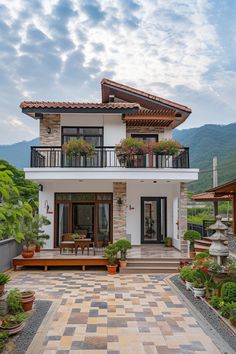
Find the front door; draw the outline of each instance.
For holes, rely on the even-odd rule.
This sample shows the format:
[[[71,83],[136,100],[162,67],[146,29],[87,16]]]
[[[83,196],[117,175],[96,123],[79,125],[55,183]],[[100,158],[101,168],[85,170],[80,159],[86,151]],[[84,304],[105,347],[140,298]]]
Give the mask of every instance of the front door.
[[[94,242],[95,213],[95,207],[94,203],[87,203],[89,204],[81,203],[76,203],[72,205],[72,213],[73,217],[72,224],[72,232],[74,233],[78,233],[82,230],[86,230],[87,232],[87,238],[91,238]]]
[[[149,244],[162,243],[166,236],[166,197],[141,197],[141,244]]]

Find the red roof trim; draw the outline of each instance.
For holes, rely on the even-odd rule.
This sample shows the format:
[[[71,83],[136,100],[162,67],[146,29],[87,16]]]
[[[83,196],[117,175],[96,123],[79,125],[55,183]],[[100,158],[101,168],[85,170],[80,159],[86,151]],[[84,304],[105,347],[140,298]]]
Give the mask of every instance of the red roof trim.
[[[74,108],[83,109],[90,108],[94,109],[98,108],[102,109],[131,108],[140,108],[140,105],[137,103],[122,102],[117,103],[111,102],[113,103],[91,103],[69,102],[59,102],[37,101],[22,101],[20,105],[21,109],[30,108],[69,108],[73,109]]]

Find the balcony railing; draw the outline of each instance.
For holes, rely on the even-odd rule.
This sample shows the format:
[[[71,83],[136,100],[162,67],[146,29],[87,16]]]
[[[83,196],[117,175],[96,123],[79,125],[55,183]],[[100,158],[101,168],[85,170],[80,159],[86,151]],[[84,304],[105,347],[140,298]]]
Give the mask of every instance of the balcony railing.
[[[37,147],[31,147],[31,167],[42,168],[67,168],[72,167],[77,168],[104,168],[113,167],[136,168],[189,168],[189,147],[181,148],[178,155],[174,156],[166,154],[158,154],[136,155],[129,157],[129,159],[119,159],[115,152],[115,148],[110,146],[96,147],[95,157],[91,158],[87,158],[86,156],[72,157],[68,157],[61,147],[62,146]]]

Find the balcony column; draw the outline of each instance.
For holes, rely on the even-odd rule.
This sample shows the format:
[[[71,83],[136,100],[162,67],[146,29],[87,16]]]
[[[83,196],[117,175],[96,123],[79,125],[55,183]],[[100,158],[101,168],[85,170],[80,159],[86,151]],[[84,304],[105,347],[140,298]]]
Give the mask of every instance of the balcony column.
[[[113,182],[113,242],[114,242],[126,236],[126,191],[127,185],[126,187],[126,182]]]
[[[187,229],[187,183],[181,182],[180,185],[180,192],[179,211],[179,229],[180,247],[181,253],[186,256],[187,256],[188,250],[188,242],[183,239],[183,236],[185,232]]]

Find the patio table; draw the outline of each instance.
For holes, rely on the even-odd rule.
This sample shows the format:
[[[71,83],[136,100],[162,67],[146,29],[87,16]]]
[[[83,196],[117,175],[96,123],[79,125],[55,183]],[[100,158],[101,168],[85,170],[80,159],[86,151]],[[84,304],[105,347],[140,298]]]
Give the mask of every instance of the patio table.
[[[89,248],[92,243],[93,243],[91,239],[85,238],[87,239],[84,239],[74,240],[75,246],[75,250],[76,256],[78,252],[78,248],[81,248],[82,254],[83,256],[84,250],[86,247],[87,249],[87,253],[89,256]]]

